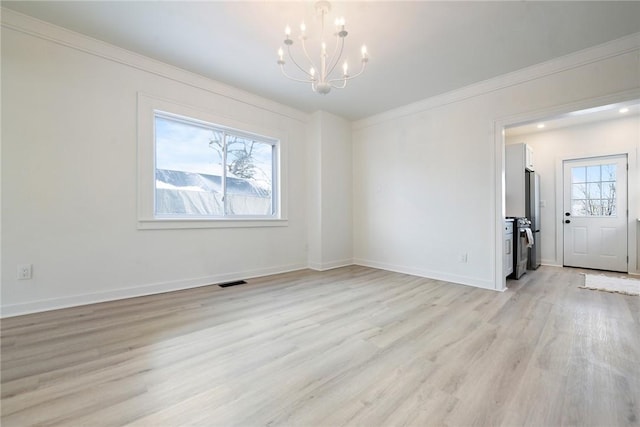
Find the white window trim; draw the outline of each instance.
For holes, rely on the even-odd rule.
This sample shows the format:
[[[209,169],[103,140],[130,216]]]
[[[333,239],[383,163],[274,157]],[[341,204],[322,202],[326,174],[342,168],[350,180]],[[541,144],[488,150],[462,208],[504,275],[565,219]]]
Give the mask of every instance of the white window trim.
[[[287,226],[287,155],[287,140],[285,132],[272,129],[267,129],[196,109],[191,107],[138,92],[138,96],[137,175],[137,200],[138,208],[137,229],[177,229],[200,228],[242,228]],[[155,115],[157,111],[195,119],[206,123],[210,123],[259,135],[266,135],[279,141],[276,160],[279,167],[275,201],[276,215],[272,217],[240,217],[236,216],[213,218],[171,218],[155,216]]]

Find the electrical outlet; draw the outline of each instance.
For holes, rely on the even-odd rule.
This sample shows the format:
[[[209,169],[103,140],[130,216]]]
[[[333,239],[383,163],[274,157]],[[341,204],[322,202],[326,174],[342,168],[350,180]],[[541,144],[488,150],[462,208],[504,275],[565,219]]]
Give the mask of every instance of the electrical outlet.
[[[20,280],[28,280],[32,279],[32,264],[19,264],[17,267],[17,279]]]
[[[459,257],[459,262],[462,263],[467,263],[468,259],[468,257],[467,253],[461,253]]]

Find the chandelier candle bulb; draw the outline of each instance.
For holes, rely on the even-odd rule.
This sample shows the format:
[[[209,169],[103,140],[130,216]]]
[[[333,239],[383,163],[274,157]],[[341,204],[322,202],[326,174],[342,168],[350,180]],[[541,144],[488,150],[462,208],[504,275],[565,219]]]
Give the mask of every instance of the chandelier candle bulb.
[[[307,65],[297,60],[291,48],[294,42],[291,38],[291,29],[289,25],[286,26],[284,43],[287,47],[287,54],[289,61],[298,71],[299,77],[289,75],[285,69],[284,50],[282,46],[278,51],[278,63],[284,76],[294,81],[306,83],[310,83],[313,91],[320,94],[328,94],[332,88],[341,89],[346,87],[347,81],[359,76],[364,72],[368,59],[366,47],[362,46],[361,52],[362,57],[360,70],[353,75],[349,75],[347,62],[343,56],[343,52],[345,45],[345,39],[348,34],[345,28],[345,17],[339,17],[335,19],[336,31],[331,36],[335,38],[335,46],[331,52],[327,52],[327,44],[324,39],[330,37],[325,32],[325,18],[332,8],[327,0],[320,0],[315,3],[316,14],[321,22],[321,30],[319,35],[307,32],[307,28],[304,20],[300,25],[300,35],[298,39],[300,43],[300,56]],[[315,62],[310,55],[311,51],[308,47],[309,39],[320,44],[320,56]],[[342,69],[342,75],[335,69],[340,62],[343,62]]]

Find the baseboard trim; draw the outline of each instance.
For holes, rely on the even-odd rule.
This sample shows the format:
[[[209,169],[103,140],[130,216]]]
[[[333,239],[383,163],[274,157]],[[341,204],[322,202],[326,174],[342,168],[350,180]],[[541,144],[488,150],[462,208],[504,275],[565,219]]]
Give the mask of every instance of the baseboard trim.
[[[176,281],[163,282],[127,288],[121,288],[107,291],[34,301],[26,303],[8,305],[0,307],[0,318],[6,318],[35,313],[106,302],[208,286],[220,283],[265,276],[301,270],[309,268],[318,271],[324,271],[351,265],[357,265],[437,280],[495,291],[505,291],[495,289],[493,282],[466,276],[456,275],[435,271],[363,259],[344,259],[321,263],[296,264],[215,275]]]
[[[309,262],[308,268],[317,271],[324,271],[344,267],[349,266],[354,264],[353,259],[342,259],[344,260],[339,260],[324,262],[323,263]]]
[[[8,305],[0,307],[0,318],[5,318],[86,305],[151,295],[201,287],[227,282],[301,270],[308,268],[307,264],[293,264],[282,266],[228,273],[189,279],[157,283],[127,288],[121,288],[107,291],[34,301],[26,303]]]
[[[421,269],[417,268],[382,262],[363,259],[355,258],[352,264],[385,270],[405,274],[411,275],[463,285],[490,290],[495,291],[504,291],[496,289],[493,281],[479,279],[472,277],[460,275],[454,275],[437,271]]]

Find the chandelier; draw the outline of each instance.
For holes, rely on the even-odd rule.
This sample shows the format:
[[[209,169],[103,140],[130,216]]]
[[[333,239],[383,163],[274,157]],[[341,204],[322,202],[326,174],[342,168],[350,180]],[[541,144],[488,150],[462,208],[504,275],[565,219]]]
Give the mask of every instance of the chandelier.
[[[291,29],[288,25],[285,29],[285,38],[284,42],[290,61],[302,72],[301,77],[291,77],[285,70],[284,48],[280,47],[278,51],[278,63],[284,76],[294,81],[306,83],[310,83],[313,91],[320,94],[327,94],[334,88],[341,89],[346,87],[348,81],[362,74],[368,61],[368,55],[366,45],[361,47],[361,68],[356,74],[350,75],[346,59],[342,65],[341,75],[333,72],[341,59],[347,34],[345,27],[345,19],[341,17],[335,20],[335,32],[330,36],[335,38],[335,46],[330,56],[327,51],[327,44],[325,40],[325,28],[324,23],[325,17],[331,9],[329,1],[317,1],[315,5],[315,11],[321,22],[320,55],[318,64],[312,60],[307,48],[307,33],[304,21],[300,26],[300,33],[298,37],[304,57],[309,65],[308,70],[300,65],[295,59],[291,52],[291,47],[294,42],[291,38]]]

